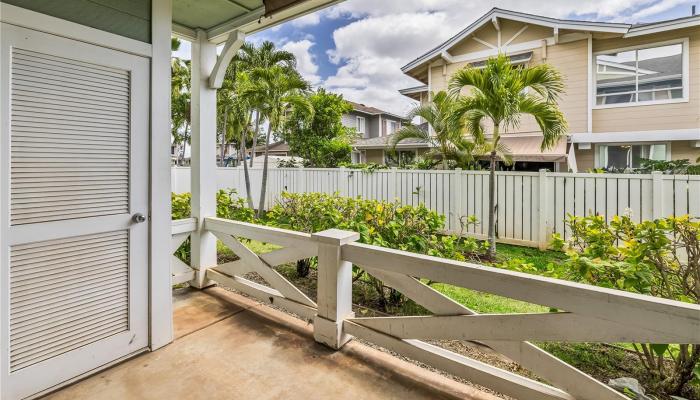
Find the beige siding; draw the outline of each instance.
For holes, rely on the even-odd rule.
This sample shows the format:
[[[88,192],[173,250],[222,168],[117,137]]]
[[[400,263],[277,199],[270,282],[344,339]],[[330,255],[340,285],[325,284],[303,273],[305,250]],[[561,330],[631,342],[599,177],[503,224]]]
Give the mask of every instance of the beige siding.
[[[588,119],[588,55],[587,57],[588,43],[587,39],[578,41],[551,46],[547,49],[547,62],[557,69],[563,75],[565,84],[565,92],[560,101],[560,107],[569,125],[569,132],[574,133],[586,132]]]
[[[691,163],[695,163],[700,155],[700,148],[694,147],[690,147],[693,142],[687,141],[677,141],[671,143],[671,159],[676,160],[688,159]]]
[[[594,52],[665,41],[689,37],[690,74],[689,101],[684,103],[653,105],[644,105],[593,110],[593,132],[636,131],[697,128],[700,124],[700,28],[691,28],[672,32],[651,35],[634,38],[598,40],[594,41],[593,46]]]
[[[384,164],[384,151],[380,149],[369,149],[371,150],[366,150],[366,162],[369,163]]]
[[[589,170],[594,168],[594,161],[595,157],[593,148],[596,146],[591,146],[592,148],[588,150],[580,150],[576,147],[575,153],[578,172],[585,172]]]

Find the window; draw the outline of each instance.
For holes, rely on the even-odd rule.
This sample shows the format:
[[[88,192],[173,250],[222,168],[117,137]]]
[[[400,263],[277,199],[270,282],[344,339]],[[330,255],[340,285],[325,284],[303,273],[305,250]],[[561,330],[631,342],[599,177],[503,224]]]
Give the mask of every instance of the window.
[[[646,159],[659,160],[668,160],[667,149],[667,144],[647,144],[641,145],[633,144],[621,144],[617,145],[598,145],[598,167],[603,168],[613,168],[617,169],[634,168],[640,168],[642,160]]]
[[[677,101],[685,98],[687,71],[685,63],[684,47],[683,43],[672,44],[596,55],[596,106],[636,104]]]
[[[397,121],[395,121],[387,120],[387,135],[390,135],[394,133],[399,129],[399,125]]]
[[[365,118],[363,117],[357,117],[356,122],[356,128],[358,133],[362,133],[362,134],[366,133],[365,122]]]

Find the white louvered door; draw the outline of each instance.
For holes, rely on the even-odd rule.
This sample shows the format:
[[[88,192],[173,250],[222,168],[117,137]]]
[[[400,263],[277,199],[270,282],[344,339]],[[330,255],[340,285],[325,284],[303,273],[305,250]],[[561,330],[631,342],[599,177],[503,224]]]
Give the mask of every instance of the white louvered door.
[[[148,221],[138,222],[135,214],[148,215],[149,62],[144,58],[3,23],[0,62],[0,99],[2,114],[0,169],[2,241],[0,287],[1,342],[0,365],[7,385],[0,387],[0,399],[20,399],[44,391],[146,348],[148,342]]]

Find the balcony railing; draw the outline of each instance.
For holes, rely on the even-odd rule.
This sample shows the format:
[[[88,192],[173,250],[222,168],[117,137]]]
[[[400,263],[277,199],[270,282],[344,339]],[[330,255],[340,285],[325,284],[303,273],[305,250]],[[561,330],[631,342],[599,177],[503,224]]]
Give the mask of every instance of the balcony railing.
[[[674,301],[401,251],[356,243],[359,237],[356,233],[337,230],[308,234],[216,218],[205,218],[204,229],[211,232],[240,258],[205,271],[208,279],[289,311],[314,324],[314,336],[317,341],[337,349],[353,337],[358,337],[413,359],[516,398],[529,399],[627,399],[623,395],[527,341],[583,342],[700,343],[700,306]],[[352,264],[361,267],[388,286],[397,290],[432,312],[430,316],[356,318],[352,311]],[[565,311],[524,314],[478,314],[422,283],[421,278],[546,306]],[[430,344],[424,340],[467,340],[480,341],[521,365],[548,383],[533,380]],[[318,256],[318,283],[316,303],[276,271],[273,267]],[[176,250],[196,224],[192,220],[174,221],[173,246]],[[244,238],[279,245],[280,249],[259,256],[244,245]],[[174,265],[173,283],[178,283],[194,276],[193,270],[178,260]],[[243,278],[249,272],[256,272],[269,286]]]

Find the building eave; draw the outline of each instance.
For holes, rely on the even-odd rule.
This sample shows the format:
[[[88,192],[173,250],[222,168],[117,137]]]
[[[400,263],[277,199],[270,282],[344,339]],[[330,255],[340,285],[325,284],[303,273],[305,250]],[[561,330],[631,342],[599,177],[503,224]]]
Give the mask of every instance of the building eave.
[[[466,28],[440,45],[412,61],[400,69],[406,74],[425,63],[441,57],[442,54],[458,42],[464,39],[487,23],[491,23],[495,19],[502,18],[549,27],[560,30],[578,30],[590,32],[601,32],[623,34],[627,33],[632,25],[621,23],[611,23],[584,21],[566,20],[540,16],[508,10],[493,8]]]

